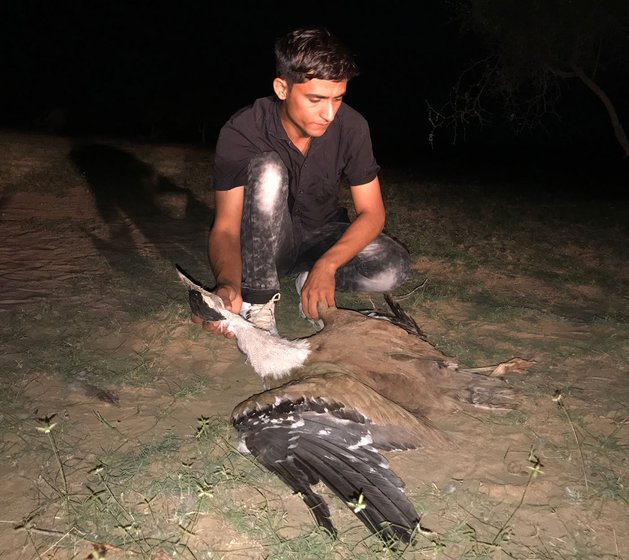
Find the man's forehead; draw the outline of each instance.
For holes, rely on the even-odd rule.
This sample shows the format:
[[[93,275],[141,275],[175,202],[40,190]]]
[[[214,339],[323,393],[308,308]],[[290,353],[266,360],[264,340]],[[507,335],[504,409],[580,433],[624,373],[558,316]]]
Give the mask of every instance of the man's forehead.
[[[311,95],[323,97],[337,97],[345,94],[347,86],[347,81],[336,81],[314,78],[302,83],[293,84],[293,87],[298,89],[299,92],[305,95]]]

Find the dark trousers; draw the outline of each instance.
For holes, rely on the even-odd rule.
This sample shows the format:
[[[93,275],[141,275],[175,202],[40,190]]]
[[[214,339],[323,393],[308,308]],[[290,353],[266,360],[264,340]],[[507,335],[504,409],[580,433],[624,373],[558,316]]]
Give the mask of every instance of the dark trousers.
[[[349,221],[328,223],[314,230],[306,230],[291,218],[288,206],[288,175],[285,167],[276,152],[267,152],[252,159],[249,165],[248,182],[244,190],[244,204],[241,231],[241,247],[243,270],[242,296],[244,301],[251,303],[266,303],[280,288],[279,277],[310,270],[314,263],[332,246],[337,242],[349,225]],[[409,275],[410,260],[408,252],[400,244],[384,234],[380,234],[357,255],[337,271],[335,276],[336,290],[340,292],[387,292],[402,284]]]

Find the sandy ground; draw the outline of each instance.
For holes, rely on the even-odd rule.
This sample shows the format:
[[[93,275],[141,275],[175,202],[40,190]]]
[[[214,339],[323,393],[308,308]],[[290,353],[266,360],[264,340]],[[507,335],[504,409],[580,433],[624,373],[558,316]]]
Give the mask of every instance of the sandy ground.
[[[106,154],[113,164],[126,164],[140,190],[133,199],[122,184],[119,192],[109,192],[97,183],[107,168],[93,168],[91,154],[67,140],[21,135],[3,135],[0,212],[0,307],[11,345],[2,349],[1,364],[13,386],[4,389],[8,404],[2,412],[2,458],[0,462],[0,558],[89,557],[95,542],[64,532],[62,506],[47,480],[61,486],[55,460],[37,419],[53,415],[70,493],[84,493],[92,469],[107,449],[138,450],[166,434],[192,442],[199,417],[227,417],[233,406],[261,386],[232,342],[196,332],[186,319],[184,291],[166,274],[133,282],[152,261],[188,266],[195,273],[207,273],[205,246],[210,200],[185,187],[191,165],[206,165],[203,152],[184,147],[129,147]],[[524,393],[522,416],[449,415],[442,424],[461,436],[459,445],[450,451],[392,454],[392,466],[406,482],[409,494],[425,510],[422,524],[449,539],[444,549],[410,553],[404,557],[629,558],[629,519],[625,485],[627,481],[628,411],[627,355],[617,352],[573,356],[570,348],[591,345],[595,336],[618,337],[613,325],[599,324],[593,334],[590,324],[553,315],[533,326],[516,319],[510,336],[521,341],[520,355],[536,364],[529,373],[510,382]],[[264,546],[213,512],[201,517],[189,544],[204,558],[265,558]],[[115,403],[104,402],[90,387],[90,362],[70,356],[85,356],[86,350],[100,361],[108,355],[112,364],[129,356],[141,357],[152,368],[151,381],[139,386],[118,381],[109,386],[118,395]],[[556,294],[540,280],[523,277],[506,277],[478,270],[475,277],[496,294],[513,290],[546,300],[601,302],[605,297],[598,286],[571,286],[572,294]],[[480,345],[499,339],[500,326],[475,321],[466,302],[441,308],[436,301],[430,309],[451,321],[465,321],[476,331]],[[177,309],[176,316],[158,313],[135,319],[127,306],[141,292]],[[415,268],[437,279],[460,273],[445,263],[418,257]],[[301,523],[311,523],[298,499],[275,488],[284,507]],[[446,334],[434,315],[416,318],[427,333]],[[76,353],[57,353],[46,344],[50,336],[56,345],[77,346]],[[532,478],[532,450],[543,472]],[[563,390],[565,409],[552,399],[557,389]],[[242,494],[244,509],[257,503],[254,497]],[[352,517],[339,510],[343,523],[356,526]],[[495,539],[503,524],[509,529],[503,539]],[[536,342],[541,338],[550,343],[546,353]],[[41,355],[66,356],[64,364]],[[561,360],[548,356],[552,351],[565,352]],[[505,347],[505,360],[513,356],[514,347]],[[198,387],[181,398],[181,388]]]

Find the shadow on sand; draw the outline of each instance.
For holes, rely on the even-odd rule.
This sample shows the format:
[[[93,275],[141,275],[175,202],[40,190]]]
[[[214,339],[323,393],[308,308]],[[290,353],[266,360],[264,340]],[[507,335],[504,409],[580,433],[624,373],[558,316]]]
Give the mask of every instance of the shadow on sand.
[[[138,272],[145,272],[139,276],[149,279],[155,274],[154,265],[156,256],[172,264],[176,263],[195,268],[207,268],[202,262],[206,254],[207,236],[212,217],[211,210],[188,189],[180,187],[170,180],[158,174],[154,168],[122,149],[104,144],[79,144],[70,151],[70,159],[86,180],[106,229],[102,232],[86,231],[94,245],[106,259],[113,269],[127,276],[136,276]]]

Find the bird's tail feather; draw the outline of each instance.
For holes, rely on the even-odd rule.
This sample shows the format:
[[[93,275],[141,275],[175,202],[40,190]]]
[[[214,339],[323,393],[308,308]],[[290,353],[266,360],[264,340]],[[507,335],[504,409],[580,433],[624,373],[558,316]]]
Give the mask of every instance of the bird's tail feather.
[[[383,296],[387,304],[390,308],[394,317],[394,323],[404,329],[411,334],[415,334],[426,341],[426,336],[414,319],[407,313],[401,307],[390,295],[385,293]]]
[[[397,326],[405,330],[409,333],[417,336],[426,341],[426,336],[414,319],[402,309],[400,305],[388,294],[384,294],[384,298],[391,311],[390,313],[379,311],[373,309],[361,310],[359,312],[371,318],[388,321]]]

